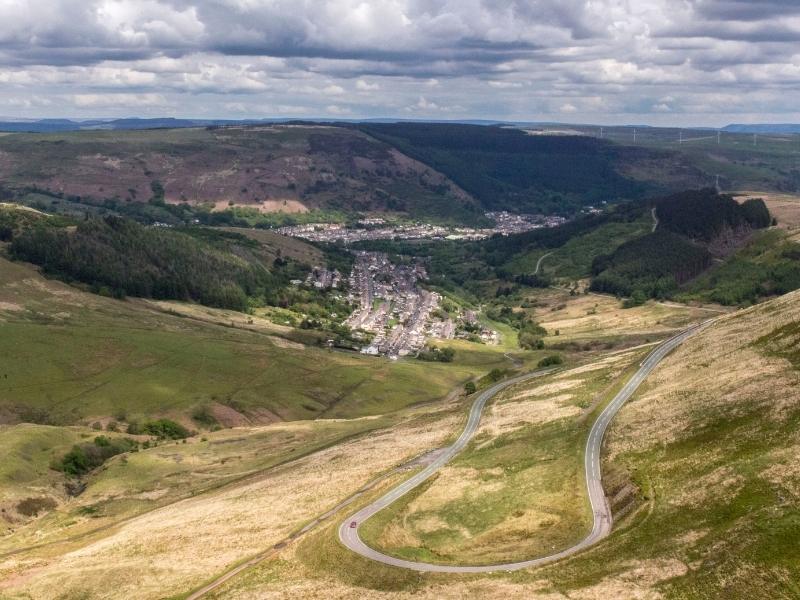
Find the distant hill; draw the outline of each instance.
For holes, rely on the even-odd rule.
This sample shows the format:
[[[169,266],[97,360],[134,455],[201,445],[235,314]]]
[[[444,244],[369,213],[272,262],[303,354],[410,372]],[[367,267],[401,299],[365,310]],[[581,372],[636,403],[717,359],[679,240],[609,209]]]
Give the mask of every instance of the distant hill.
[[[234,206],[269,212],[300,213],[317,210],[353,212],[364,211],[392,212],[434,220],[473,223],[482,220],[483,207],[447,177],[385,143],[350,128],[308,125],[268,125],[248,127],[206,127],[113,131],[102,130],[8,135],[0,137],[0,182],[19,195],[36,190],[58,195],[68,202],[147,204],[150,200],[209,206],[220,212]]]
[[[772,134],[800,134],[800,124],[730,124],[721,129],[724,131],[735,133],[749,133]]]
[[[443,173],[476,198],[486,209],[554,213],[572,213],[584,206],[644,197],[699,185],[705,177],[674,152],[623,146],[585,135],[532,135],[518,128],[477,126],[450,123],[434,125],[422,123],[362,124],[356,127]]]

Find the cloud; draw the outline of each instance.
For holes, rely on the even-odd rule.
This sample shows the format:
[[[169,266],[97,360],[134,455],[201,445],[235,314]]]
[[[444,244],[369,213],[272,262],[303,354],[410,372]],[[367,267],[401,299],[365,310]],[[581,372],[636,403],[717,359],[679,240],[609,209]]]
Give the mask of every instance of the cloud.
[[[120,106],[128,108],[133,108],[145,106],[165,106],[169,103],[163,95],[150,93],[140,94],[120,93],[122,94],[75,94],[67,98],[77,107],[84,108],[101,108],[116,107]]]
[[[567,113],[580,120],[660,122],[669,117],[677,124],[721,124],[730,119],[780,115],[782,121],[800,118],[792,100],[800,94],[800,4],[795,0],[636,0],[343,0],[0,0],[0,104],[18,116],[49,116],[60,104],[46,105],[35,98],[63,98],[66,116],[94,116],[93,111],[126,115],[137,109],[200,116],[291,114],[312,117],[344,110],[355,116],[388,116],[410,112],[420,115],[440,113],[473,117],[543,120]]]
[[[370,83],[362,79],[356,80],[356,89],[360,91],[376,91],[380,89],[380,85],[376,83]]]

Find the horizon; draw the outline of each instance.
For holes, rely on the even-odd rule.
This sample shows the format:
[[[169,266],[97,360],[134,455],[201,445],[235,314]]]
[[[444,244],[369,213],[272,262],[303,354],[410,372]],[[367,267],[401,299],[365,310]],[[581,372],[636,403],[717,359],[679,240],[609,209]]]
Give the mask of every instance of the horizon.
[[[120,121],[167,121],[186,122],[229,122],[233,124],[285,123],[300,122],[323,123],[399,122],[441,124],[463,124],[537,126],[635,128],[705,130],[724,131],[726,127],[800,127],[800,119],[796,122],[786,121],[730,122],[717,126],[702,124],[680,125],[657,125],[629,122],[625,123],[537,120],[515,120],[488,118],[415,118],[392,116],[362,117],[282,116],[235,117],[230,115],[212,116],[155,115],[151,116],[129,115],[106,117],[89,116],[81,117],[48,116],[36,117],[19,117],[0,115],[0,123],[21,123],[66,122],[78,124],[89,123],[112,123]]]

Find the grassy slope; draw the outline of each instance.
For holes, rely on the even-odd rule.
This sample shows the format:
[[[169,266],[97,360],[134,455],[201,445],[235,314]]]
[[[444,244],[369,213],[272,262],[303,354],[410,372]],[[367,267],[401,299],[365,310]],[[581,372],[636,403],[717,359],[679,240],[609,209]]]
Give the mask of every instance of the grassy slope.
[[[602,225],[587,233],[570,239],[567,243],[553,251],[539,249],[521,254],[513,259],[508,266],[511,272],[517,274],[532,274],[539,258],[545,254],[551,253],[540,263],[541,274],[566,279],[577,279],[589,276],[592,261],[596,256],[609,253],[624,242],[649,233],[653,225],[648,213],[640,219],[629,223],[610,223]]]
[[[592,550],[569,561],[529,572],[470,577],[423,575],[385,567],[352,555],[337,544],[333,527],[303,542],[297,551],[290,550],[225,587],[216,597],[248,598],[271,592],[288,597],[345,597],[418,598],[464,597],[573,599],[578,598],[655,598],[696,599],[737,598],[768,599],[797,597],[800,562],[796,541],[800,533],[800,473],[797,469],[800,369],[800,293],[795,293],[726,317],[670,355],[613,424],[604,453],[604,471],[614,494],[621,490],[636,498],[634,511],[619,517],[611,537]]]
[[[13,535],[0,540],[0,553],[32,545],[52,542],[85,534],[187,497],[194,496],[258,474],[278,465],[390,424],[387,418],[333,421],[325,420],[274,424],[269,426],[240,428],[211,433],[200,439],[194,438],[187,443],[167,443],[160,446],[113,458],[86,478],[87,487],[78,498],[69,498],[64,491],[64,476],[48,468],[51,459],[61,457],[73,444],[89,440],[98,433],[87,428],[49,426],[22,424],[2,428],[0,447],[6,460],[0,475],[0,502],[7,511],[1,523]],[[16,502],[26,497],[51,498],[60,506],[57,510],[43,514],[34,523],[15,512]]]
[[[445,443],[460,414],[458,403],[448,402],[404,410],[388,419],[298,422],[215,432],[186,444],[168,443],[133,454],[117,457],[93,475],[86,491],[54,513],[27,525],[0,541],[0,597],[116,598],[123,594],[142,599],[172,597],[193,588],[210,577],[283,540],[382,473],[386,473],[425,450]],[[12,556],[3,556],[3,551],[16,550]]]
[[[507,361],[500,352],[488,353],[482,348],[476,358],[465,348],[463,362],[450,365],[390,361],[299,346],[259,331],[221,326],[194,319],[184,319],[152,309],[150,304],[136,301],[120,302],[80,292],[58,282],[46,281],[29,268],[0,258],[0,353],[7,358],[0,369],[0,411],[24,412],[26,419],[60,423],[88,422],[97,417],[111,417],[123,410],[130,419],[158,413],[184,417],[195,405],[221,403],[258,421],[326,416],[353,416],[382,413],[413,403],[440,398],[457,383]]]
[[[353,129],[328,126],[276,126],[247,128],[241,127],[211,130],[202,128],[126,131],[90,131],[44,134],[15,134],[0,138],[0,175],[5,185],[14,187],[35,185],[42,189],[97,200],[108,198],[144,202],[151,198],[153,181],[162,184],[168,202],[216,203],[218,208],[228,208],[230,201],[237,206],[261,207],[276,211],[288,202],[291,210],[322,209],[353,211],[390,210],[446,220],[475,217],[473,200],[443,176],[432,169]]]
[[[325,265],[325,259],[323,254],[318,248],[299,239],[285,236],[263,229],[252,229],[232,227],[223,227],[222,230],[243,235],[260,243],[263,249],[275,258],[279,255],[312,266]]]
[[[573,589],[623,575],[636,561],[662,564],[662,575],[671,569],[673,577],[655,578],[648,587],[660,590],[667,598],[762,598],[795,597],[800,591],[796,583],[800,569],[796,540],[800,533],[800,517],[797,510],[800,476],[796,462],[798,447],[796,430],[800,414],[799,387],[800,296],[797,292],[726,318],[672,354],[648,382],[642,394],[622,412],[611,432],[605,467],[625,470],[642,491],[645,505],[629,524],[583,560],[549,571],[559,589]]]
[[[398,556],[444,563],[475,564],[518,560],[564,548],[580,540],[591,529],[590,514],[583,482],[583,448],[587,431],[598,408],[620,384],[620,377],[629,375],[625,368],[642,357],[642,349],[613,357],[607,361],[550,376],[510,388],[488,409],[478,433],[468,448],[428,483],[365,524],[363,536],[371,544]]]
[[[788,239],[787,231],[773,228],[769,230],[756,232],[750,241],[725,261],[704,273],[687,285],[684,292],[678,296],[682,301],[715,301],[733,305],[739,304],[744,305],[756,302],[762,297],[775,294],[775,287],[797,287],[800,283],[800,264],[796,257],[800,254],[800,245]],[[782,293],[788,290],[778,289]]]

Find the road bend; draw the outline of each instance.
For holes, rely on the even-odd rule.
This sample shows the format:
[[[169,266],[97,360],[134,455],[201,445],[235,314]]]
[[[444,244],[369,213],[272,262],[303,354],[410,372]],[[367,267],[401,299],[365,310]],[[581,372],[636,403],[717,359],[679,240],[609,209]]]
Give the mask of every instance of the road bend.
[[[498,571],[511,571],[544,565],[573,555],[595,544],[610,533],[613,521],[612,514],[603,489],[600,462],[600,452],[605,433],[612,419],[644,380],[663,359],[668,354],[690,336],[709,325],[711,320],[688,328],[657,346],[640,365],[637,371],[603,410],[591,428],[586,443],[584,461],[587,489],[593,515],[593,526],[591,532],[582,540],[573,546],[553,554],[516,562],[490,565],[445,565],[405,560],[382,553],[366,545],[359,535],[359,527],[367,520],[425,481],[463,449],[476,431],[483,410],[487,401],[507,387],[549,373],[554,369],[540,370],[498,383],[484,391],[476,398],[470,410],[466,426],[457,441],[425,468],[384,495],[348,517],[339,527],[339,539],[350,550],[367,558],[392,566],[423,572],[466,573],[480,573]]]

